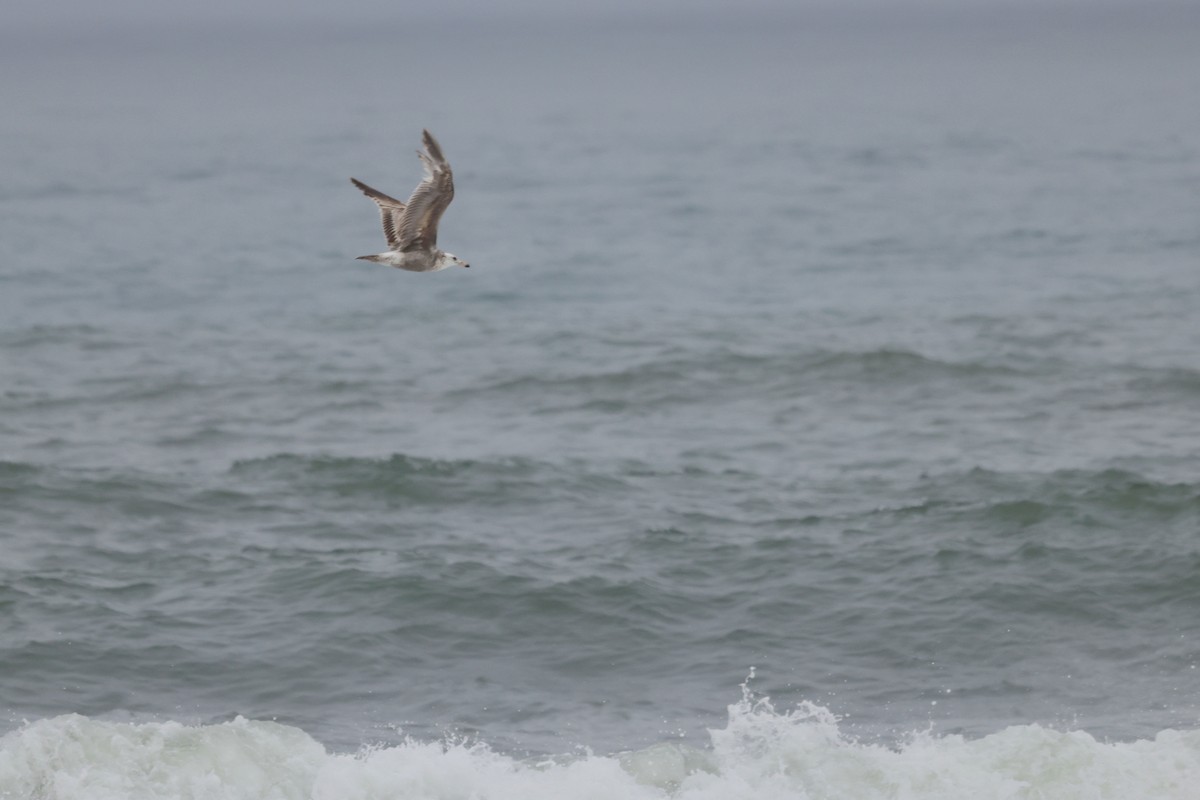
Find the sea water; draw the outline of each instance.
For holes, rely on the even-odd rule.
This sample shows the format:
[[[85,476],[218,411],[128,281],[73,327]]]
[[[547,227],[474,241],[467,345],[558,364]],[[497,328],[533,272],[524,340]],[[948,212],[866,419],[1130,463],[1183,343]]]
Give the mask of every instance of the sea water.
[[[1200,87],[1195,15],[929,15],[914,17],[647,18],[641,22],[352,26],[4,34],[0,148],[0,797],[19,798],[1089,798],[1200,797]],[[375,207],[346,181],[351,175],[401,198],[417,183],[420,128],[433,130],[454,166],[458,193],[438,239],[473,268],[417,276],[353,260],[384,246]]]

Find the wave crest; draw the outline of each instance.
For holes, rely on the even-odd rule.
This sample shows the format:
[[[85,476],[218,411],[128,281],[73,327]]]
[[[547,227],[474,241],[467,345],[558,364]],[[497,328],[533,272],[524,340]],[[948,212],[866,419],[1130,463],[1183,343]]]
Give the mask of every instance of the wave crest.
[[[836,716],[820,706],[806,703],[787,713],[747,694],[730,708],[727,727],[712,732],[710,749],[667,743],[617,756],[576,755],[532,760],[515,759],[478,742],[409,740],[395,746],[366,748],[355,754],[332,754],[301,730],[285,725],[241,719],[213,725],[186,726],[176,722],[131,724],[100,721],[74,715],[33,722],[0,738],[0,797],[65,800],[168,799],[361,800],[387,798],[530,800],[577,798],[708,800],[734,798],[805,800],[809,798],[1010,800],[1017,798],[1155,797],[1159,800],[1189,800],[1200,783],[1200,731],[1161,731],[1153,740],[1105,743],[1082,731],[1062,732],[1033,725],[1014,726],[978,739],[914,732],[899,746],[861,743],[841,732]]]

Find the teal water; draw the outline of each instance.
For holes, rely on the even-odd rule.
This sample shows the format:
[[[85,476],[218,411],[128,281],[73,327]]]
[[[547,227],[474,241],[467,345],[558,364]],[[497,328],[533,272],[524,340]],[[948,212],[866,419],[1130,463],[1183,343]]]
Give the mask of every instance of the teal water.
[[[400,31],[94,38],[65,43],[8,40],[0,77],[8,108],[0,133],[0,721],[0,797],[388,797],[513,796],[980,797],[1189,796],[1198,767],[1200,560],[1200,103],[1194,26],[1062,25],[887,31],[851,26],[563,30],[456,29],[464,54],[425,76],[425,92],[367,80],[391,62],[380,46],[392,33],[419,64],[441,38]],[[374,207],[348,184],[350,174],[398,195],[415,184],[420,128],[434,130],[454,166],[458,191],[439,238],[473,269],[416,276],[352,260],[382,243]]]

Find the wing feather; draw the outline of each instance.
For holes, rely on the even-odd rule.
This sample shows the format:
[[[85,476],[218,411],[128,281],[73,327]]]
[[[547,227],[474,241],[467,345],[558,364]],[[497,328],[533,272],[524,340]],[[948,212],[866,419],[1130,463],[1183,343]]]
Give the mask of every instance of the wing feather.
[[[380,212],[382,226],[389,249],[399,249],[399,238],[397,232],[399,228],[399,223],[405,209],[405,203],[395,199],[351,177],[352,183],[377,204]]]
[[[424,152],[417,152],[425,171],[425,177],[414,190],[396,224],[400,250],[409,251],[436,247],[438,224],[443,213],[453,199],[454,189],[452,171],[437,142],[426,129],[423,133]]]

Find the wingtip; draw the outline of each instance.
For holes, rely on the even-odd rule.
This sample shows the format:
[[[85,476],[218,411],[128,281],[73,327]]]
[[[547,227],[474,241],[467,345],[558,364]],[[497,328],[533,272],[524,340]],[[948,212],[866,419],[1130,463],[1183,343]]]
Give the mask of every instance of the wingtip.
[[[428,155],[438,162],[445,162],[445,158],[440,148],[440,145],[427,128],[423,130],[423,143]]]

